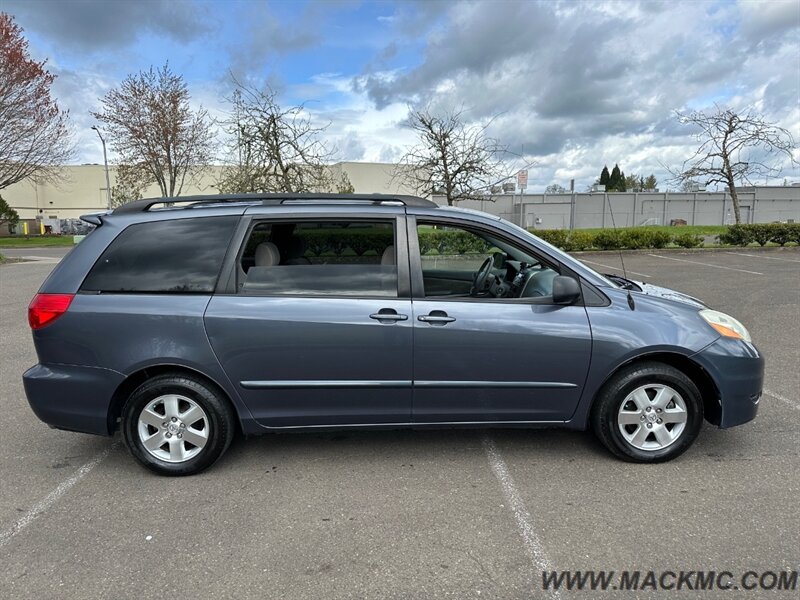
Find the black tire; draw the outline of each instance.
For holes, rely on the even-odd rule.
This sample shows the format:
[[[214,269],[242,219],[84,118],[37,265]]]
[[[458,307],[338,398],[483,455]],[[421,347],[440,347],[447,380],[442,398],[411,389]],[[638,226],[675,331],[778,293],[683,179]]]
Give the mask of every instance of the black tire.
[[[216,462],[229,447],[235,432],[235,420],[232,408],[222,393],[202,379],[183,374],[162,374],[143,383],[131,395],[122,410],[122,429],[125,441],[131,454],[144,466],[160,475],[173,476],[185,476],[199,473]],[[187,399],[181,401],[184,407],[191,407],[191,402],[202,409],[203,417],[198,421],[206,438],[203,446],[194,446],[187,441],[180,447],[192,456],[177,462],[161,459],[145,447],[140,434],[140,418],[145,408],[157,406],[159,400],[172,395]],[[170,433],[165,429],[163,435],[176,442],[179,435]],[[170,440],[165,440],[164,450],[159,453],[170,453]],[[163,433],[155,426],[149,426],[151,432]],[[165,428],[171,420],[165,417]],[[180,427],[186,426],[178,420]],[[190,429],[181,430],[191,433]]]
[[[689,377],[679,370],[666,364],[657,362],[644,362],[633,364],[620,370],[604,385],[595,400],[591,416],[591,422],[593,430],[602,443],[617,457],[627,461],[645,463],[665,462],[675,458],[687,450],[697,437],[703,422],[703,404],[699,390]],[[663,448],[648,450],[637,448],[622,435],[618,419],[623,402],[633,392],[639,388],[646,385],[667,386],[679,394],[686,408],[686,420],[683,428],[673,441]],[[627,426],[629,431],[638,431],[639,424]],[[658,443],[655,437],[648,437],[649,444]]]

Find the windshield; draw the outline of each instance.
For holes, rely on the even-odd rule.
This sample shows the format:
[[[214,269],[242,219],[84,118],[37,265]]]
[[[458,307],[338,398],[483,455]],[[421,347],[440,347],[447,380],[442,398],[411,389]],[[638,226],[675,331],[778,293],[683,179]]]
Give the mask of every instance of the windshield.
[[[615,282],[605,275],[601,274],[578,259],[570,255],[539,237],[523,228],[511,222],[501,218],[502,222],[517,231],[519,235],[529,238],[534,237],[538,243],[544,246],[556,257],[567,263],[572,261],[576,261],[580,263],[582,267],[592,272],[595,276],[601,280],[609,287],[619,288],[624,286],[620,283]]]

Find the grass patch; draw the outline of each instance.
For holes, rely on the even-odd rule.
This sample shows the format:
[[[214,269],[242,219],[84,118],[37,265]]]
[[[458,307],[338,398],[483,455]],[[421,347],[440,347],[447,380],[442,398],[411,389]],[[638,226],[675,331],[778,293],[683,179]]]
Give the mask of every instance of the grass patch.
[[[8,237],[0,237],[0,248],[14,248],[57,247],[70,247],[74,245],[73,236],[31,236],[26,238],[22,236]]]

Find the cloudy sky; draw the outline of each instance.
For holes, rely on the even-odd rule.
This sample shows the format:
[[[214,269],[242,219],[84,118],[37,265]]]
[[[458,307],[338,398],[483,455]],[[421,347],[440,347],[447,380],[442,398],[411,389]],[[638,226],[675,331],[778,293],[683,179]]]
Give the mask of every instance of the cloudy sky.
[[[70,110],[77,132],[79,162],[100,163],[103,155],[88,111],[99,108],[99,98],[129,73],[168,63],[187,80],[193,101],[223,119],[230,72],[251,82],[270,82],[284,104],[305,102],[314,120],[330,123],[326,139],[340,160],[391,162],[416,140],[403,125],[409,106],[425,105],[435,111],[462,108],[466,119],[477,124],[493,119],[489,133],[531,164],[529,190],[538,191],[554,181],[566,186],[573,177],[581,190],[596,178],[603,165],[618,162],[625,173],[656,174],[664,187],[664,165],[677,166],[692,153],[691,132],[676,122],[672,111],[709,108],[715,103],[736,108],[753,108],[800,137],[800,1],[680,0],[515,2],[498,0],[453,2],[421,1],[360,2],[353,0],[263,2],[249,0],[0,0],[0,9],[13,15],[24,29],[34,57],[47,60],[56,75],[55,96]],[[771,184],[800,180],[800,169],[791,165]]]

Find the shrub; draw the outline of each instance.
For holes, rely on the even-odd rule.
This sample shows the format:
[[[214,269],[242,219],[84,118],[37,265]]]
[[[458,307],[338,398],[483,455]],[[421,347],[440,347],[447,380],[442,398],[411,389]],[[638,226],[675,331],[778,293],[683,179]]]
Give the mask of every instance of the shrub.
[[[654,248],[659,249],[666,247],[672,240],[672,235],[664,231],[656,230],[651,232],[650,241],[650,247]]]
[[[799,245],[800,245],[800,224],[790,224],[790,240]]]
[[[646,229],[624,229],[619,231],[619,235],[620,247],[630,249],[646,248],[651,247],[652,232]]]
[[[564,249],[567,247],[567,243],[569,231],[561,229],[557,229],[553,230],[534,230],[533,233],[545,241],[559,248]]]
[[[800,243],[800,224],[786,223],[759,223],[755,224],[743,224],[730,226],[727,231],[717,237],[720,243],[739,246],[745,246],[751,243],[757,243],[762,247],[771,242],[777,243],[782,246],[790,242]]]
[[[612,250],[621,248],[623,243],[622,236],[618,230],[610,229],[605,229],[596,233],[592,244],[602,250]]]
[[[722,244],[738,246],[747,246],[750,242],[749,234],[744,225],[733,225],[728,228],[728,230],[718,235],[717,240]]]
[[[769,242],[774,233],[773,224],[752,224],[748,225],[744,225],[750,240],[757,243],[763,247]]]
[[[703,247],[704,239],[702,235],[687,233],[678,233],[673,236],[673,242],[680,247],[686,248]]]
[[[568,236],[565,250],[570,251],[581,251],[589,249],[595,245],[594,240],[595,236],[590,232],[579,230],[573,230]]]
[[[772,234],[770,240],[771,241],[780,245],[783,246],[787,243],[793,242],[800,243],[800,224],[782,223],[771,224]]]

